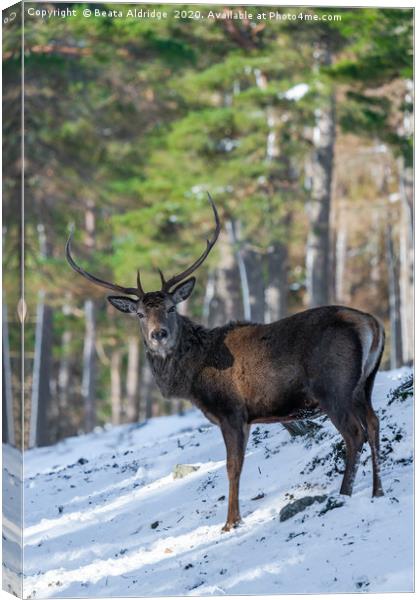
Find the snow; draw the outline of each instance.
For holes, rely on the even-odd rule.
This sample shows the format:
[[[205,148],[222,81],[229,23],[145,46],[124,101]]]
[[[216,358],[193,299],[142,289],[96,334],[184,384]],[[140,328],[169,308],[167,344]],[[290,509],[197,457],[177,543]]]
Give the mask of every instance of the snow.
[[[312,435],[292,439],[281,425],[255,425],[250,436],[241,483],[240,497],[243,525],[228,533],[220,532],[226,517],[228,495],[224,447],[220,431],[194,409],[182,416],[156,418],[143,425],[120,426],[65,440],[53,447],[30,450],[25,455],[24,596],[33,598],[134,596],[316,593],[413,591],[413,400],[389,402],[388,393],[407,375],[408,369],[379,373],[374,391],[374,406],[381,420],[383,498],[371,499],[371,464],[369,447],[364,448],[352,498],[339,497],[342,464],[338,458],[340,437],[328,420]],[[282,523],[278,512],[287,504],[304,496],[325,495],[344,504],[320,515],[326,504],[315,503]],[[172,476],[176,464],[196,465],[200,468],[179,480]],[[5,495],[12,479],[8,473],[14,465],[5,446]],[[17,586],[16,563],[10,563],[5,576],[11,588]],[[4,528],[7,540],[12,528]]]
[[[305,83],[299,83],[294,86],[279,96],[291,101],[298,101],[302,99],[306,94],[309,90],[309,86]]]

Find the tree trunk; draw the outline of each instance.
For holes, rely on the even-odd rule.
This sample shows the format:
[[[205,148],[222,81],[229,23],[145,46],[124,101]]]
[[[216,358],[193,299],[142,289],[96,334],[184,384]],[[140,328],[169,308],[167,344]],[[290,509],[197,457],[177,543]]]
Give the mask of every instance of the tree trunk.
[[[210,327],[210,314],[211,306],[213,299],[215,295],[215,272],[213,271],[209,271],[207,281],[203,303],[203,313],[202,311],[203,319],[203,323]]]
[[[96,408],[95,404],[96,388],[95,374],[96,360],[95,342],[96,332],[96,308],[93,300],[87,299],[84,304],[85,322],[85,331],[83,355],[83,364],[82,385],[81,390],[85,416],[85,432],[92,431],[96,423]],[[95,218],[94,211],[94,203],[90,200],[87,204],[85,215],[85,235],[86,245],[90,251],[94,248]]]
[[[139,384],[140,390],[140,421],[148,420],[159,413],[158,401],[160,393],[154,380],[152,372],[143,346],[142,356],[141,357],[140,380]]]
[[[390,363],[391,369],[399,368],[402,364],[402,350],[400,310],[400,301],[398,281],[398,277],[397,260],[395,256],[393,239],[392,234],[392,226],[388,223],[386,231],[386,255],[388,274],[389,305],[390,315],[391,344]]]
[[[400,191],[401,203],[400,228],[400,280],[401,302],[401,313],[403,356],[404,363],[410,363],[413,359],[414,347],[414,235],[413,202],[413,172],[412,168],[405,165],[402,158],[399,164]]]
[[[259,253],[246,246],[243,248],[243,257],[246,269],[249,291],[250,320],[254,322],[264,322],[264,315],[265,297],[264,293],[265,289],[263,262],[263,256]]]
[[[29,431],[29,447],[48,445],[51,441],[50,436],[50,428],[48,423],[50,399],[51,360],[52,342],[51,338],[53,314],[52,309],[46,303],[46,295],[44,290],[40,290],[38,294],[38,301],[36,315],[36,322],[34,356],[31,396],[31,409]],[[41,258],[49,255],[50,250],[45,233],[45,227],[39,223],[38,228]]]
[[[40,291],[38,297],[38,303],[36,315],[36,323],[34,357],[31,400],[31,411],[29,441],[29,447],[48,445],[50,442],[48,418],[48,412],[50,401],[51,354],[52,342],[51,338],[52,320],[52,309],[45,304],[45,291]]]
[[[240,227],[234,219],[229,219],[226,224],[226,228],[228,233],[229,239],[233,249],[238,269],[241,292],[244,320],[251,320],[251,313],[250,294],[248,278],[246,266],[243,256],[243,250],[240,246],[240,243],[237,236],[237,230]]]
[[[269,323],[277,320],[287,315],[288,309],[288,246],[277,239],[268,250],[266,258],[268,281],[267,286],[261,285],[260,292],[264,297],[264,309],[263,318],[265,323]],[[266,109],[266,119],[268,131],[266,142],[266,160],[270,163],[278,159],[280,155],[280,150],[276,132],[277,116],[276,109],[271,107]],[[303,435],[308,430],[305,424],[299,425],[291,423],[283,425],[292,436],[297,435]],[[255,69],[255,74],[256,84],[259,89],[265,90],[268,84],[267,77],[259,69]],[[290,223],[291,215],[287,215],[286,219],[288,226]],[[267,192],[273,194],[273,188]]]
[[[137,422],[139,419],[139,338],[137,334],[136,336],[130,336],[128,342],[128,351],[127,374],[127,401],[126,416],[128,422]]]
[[[269,323],[278,320],[286,316],[288,312],[288,271],[289,263],[287,245],[280,243],[275,243],[269,249],[267,255],[268,279],[268,283],[265,290],[265,315],[264,322]]]
[[[72,331],[65,329],[61,338],[61,356],[59,365],[57,382],[58,394],[58,409],[59,421],[57,431],[58,440],[66,436],[68,430],[65,421],[67,412],[69,408],[70,368],[70,347],[72,339]]]
[[[306,260],[306,271],[308,303],[312,307],[330,303],[330,212],[335,133],[335,97],[332,92],[321,104],[315,113],[315,125],[313,135],[314,154],[312,168],[312,183],[311,198],[308,204],[309,230],[307,241]],[[319,45],[316,56],[316,65],[318,69],[331,64],[331,52],[327,41]]]
[[[113,425],[118,425],[121,421],[121,350],[115,347],[112,351],[110,365],[111,387],[111,414],[112,412],[111,420]]]
[[[84,409],[84,427],[86,433],[92,431],[96,423],[96,414],[95,397],[96,393],[95,376],[96,365],[95,342],[96,325],[95,318],[95,306],[93,300],[86,300],[84,304],[85,324],[85,330],[83,356],[83,370],[81,391]]]
[[[261,320],[267,323],[277,320],[287,315],[288,289],[288,246],[275,239],[275,241],[268,250],[266,258],[268,281],[266,288],[261,287],[261,291],[264,295],[265,308]],[[266,141],[266,160],[269,164],[279,160],[281,155],[280,150],[280,145],[276,128],[279,119],[277,110],[273,107],[268,107],[265,111],[266,122],[268,131]],[[266,90],[268,85],[268,77],[259,69],[254,69],[256,85],[259,89]],[[273,188],[267,192],[272,195],[279,182],[273,182]],[[286,218],[288,226],[291,218],[289,214]]]
[[[2,314],[3,318],[2,333],[3,346],[2,349],[2,393],[3,391],[2,414],[3,418],[2,425],[2,434],[3,442],[15,446],[15,433],[14,429],[15,421],[13,411],[13,399],[12,376],[10,356],[9,333],[7,307],[3,292],[3,307]]]
[[[213,296],[210,301],[209,306],[209,325],[212,327],[223,325],[230,320],[239,320],[244,318],[240,279],[238,267],[235,258],[233,249],[229,239],[228,232],[223,228],[220,234],[218,243],[220,255],[219,263],[214,275],[214,281]]]
[[[402,206],[400,224],[400,275],[401,309],[403,359],[405,363],[413,361],[414,345],[414,235],[413,202],[414,198],[413,177],[413,169],[411,163],[407,164],[406,159],[400,158],[399,163],[400,196]],[[403,127],[403,134],[408,139],[412,136],[414,123],[413,112],[408,108],[404,112]],[[409,107],[413,105],[413,83],[410,79],[405,81],[405,106]]]
[[[335,280],[335,302],[345,304],[348,302],[348,296],[346,274],[347,248],[347,217],[344,206],[341,206],[338,221],[338,229],[336,233],[336,254],[335,269],[336,273]]]
[[[142,362],[140,385],[141,387],[141,403],[142,413],[143,419],[148,420],[153,416],[153,399],[155,388],[155,384],[151,370],[146,356]]]
[[[381,267],[383,263],[384,258],[382,254],[383,233],[385,225],[384,222],[386,218],[381,209],[373,211],[372,216],[372,222],[375,223],[375,227],[372,233],[371,240],[372,249],[371,254],[371,259],[368,264],[370,265],[368,285],[370,297],[372,298],[372,303],[377,298],[383,285],[383,280],[384,278]]]

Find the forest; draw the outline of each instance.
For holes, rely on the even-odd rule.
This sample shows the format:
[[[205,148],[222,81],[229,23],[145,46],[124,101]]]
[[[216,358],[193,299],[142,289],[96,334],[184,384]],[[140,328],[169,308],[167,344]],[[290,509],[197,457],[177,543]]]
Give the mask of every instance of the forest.
[[[153,5],[166,19],[126,17],[130,4],[24,3],[24,49],[21,45],[22,26],[18,19],[4,31],[3,44],[3,399],[3,438],[11,444],[25,448],[52,444],[66,437],[92,431],[95,427],[143,421],[153,416],[181,413],[190,406],[183,400],[164,400],[154,385],[136,324],[107,304],[106,293],[72,272],[65,260],[64,247],[71,228],[75,229],[73,248],[79,264],[96,275],[124,286],[134,286],[138,268],[146,291],[160,289],[159,269],[169,276],[187,267],[202,251],[214,225],[206,194],[210,191],[224,224],[217,244],[199,272],[194,295],[178,309],[210,328],[234,319],[268,323],[312,306],[340,303],[376,314],[386,326],[387,342],[381,369],[411,364],[413,353],[413,9],[361,8],[275,8],[284,18],[258,20],[262,6]],[[37,17],[36,10],[57,11],[57,16]],[[72,12],[64,18],[58,10]]]

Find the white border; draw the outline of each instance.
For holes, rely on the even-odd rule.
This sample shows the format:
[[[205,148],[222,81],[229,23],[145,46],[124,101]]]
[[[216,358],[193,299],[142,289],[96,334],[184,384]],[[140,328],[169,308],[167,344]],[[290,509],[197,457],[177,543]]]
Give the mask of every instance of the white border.
[[[252,5],[288,7],[317,7],[340,8],[363,8],[367,7],[380,8],[415,8],[414,0],[410,2],[394,0],[360,0],[356,2],[331,0],[316,0],[310,3],[291,0],[284,2],[277,0],[255,0],[251,2],[236,0],[230,0],[226,2],[215,2],[211,0],[198,0],[181,2],[154,0],[150,0],[134,2],[126,2],[119,0],[113,0],[112,4],[181,4],[232,5]],[[314,596],[328,600],[337,600],[348,597],[360,597],[360,594],[328,594],[306,595],[297,595],[297,598],[310,598]],[[415,253],[415,309],[418,309],[418,263],[419,265],[417,247]],[[260,597],[269,600],[293,600],[296,595],[264,595]],[[415,350],[417,350],[420,330],[419,320],[415,319]],[[18,3],[12,0],[0,0],[0,8],[3,10]],[[419,488],[418,477],[415,477],[415,490],[416,510],[419,499]],[[418,30],[418,22],[417,11],[414,11],[415,32]],[[239,596],[212,596],[212,598],[235,599]],[[415,173],[420,164],[417,153],[415,153]],[[420,566],[417,553],[415,553],[415,572],[419,572],[416,567]],[[3,597],[12,599],[16,597],[3,591]],[[415,539],[417,541],[418,525],[415,519]],[[259,596],[241,596],[246,600],[254,598],[259,598]],[[371,594],[367,597],[382,597],[382,594]],[[99,3],[103,0],[89,0],[89,3]],[[415,236],[418,232],[418,223],[415,222]],[[419,410],[415,418],[417,427],[418,419]],[[417,450],[418,443],[415,437],[415,450]],[[98,597],[94,600],[109,600],[109,598],[103,599]],[[415,126],[417,123],[417,115],[415,110]],[[161,600],[157,597],[152,598],[156,600]],[[389,596],[396,596],[390,592]],[[113,600],[120,600],[114,596]],[[57,0],[61,3],[66,0]],[[415,93],[418,88],[415,84]],[[0,502],[2,497],[0,489]],[[176,598],[183,598],[181,595]]]

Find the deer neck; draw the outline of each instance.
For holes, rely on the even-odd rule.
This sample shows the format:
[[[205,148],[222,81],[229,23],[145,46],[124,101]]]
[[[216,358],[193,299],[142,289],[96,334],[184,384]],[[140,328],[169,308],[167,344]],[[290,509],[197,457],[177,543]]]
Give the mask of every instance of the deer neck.
[[[165,357],[153,352],[146,345],[146,353],[155,381],[164,397],[177,397],[190,398],[192,383],[195,375],[199,370],[205,358],[210,341],[210,331],[202,326],[195,323],[186,317],[179,315],[179,325],[177,342],[174,347]]]

